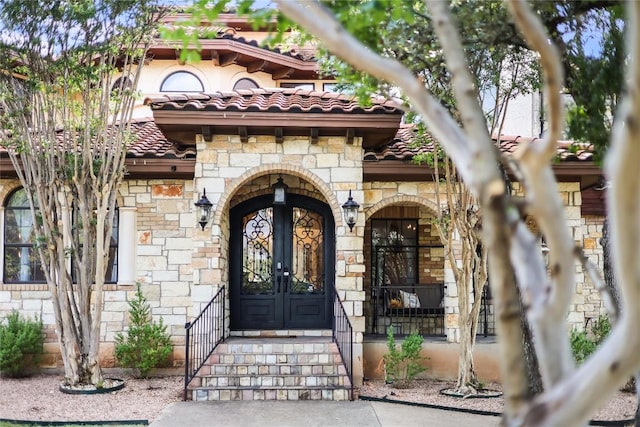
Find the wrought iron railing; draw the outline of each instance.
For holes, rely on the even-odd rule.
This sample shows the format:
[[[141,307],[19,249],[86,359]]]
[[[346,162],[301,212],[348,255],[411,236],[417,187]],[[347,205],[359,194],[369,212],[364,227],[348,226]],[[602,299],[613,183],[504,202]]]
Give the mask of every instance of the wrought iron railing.
[[[444,310],[443,306],[444,284],[440,283],[432,284],[407,284],[398,286],[386,285],[380,287],[372,293],[371,303],[373,307],[370,332],[375,335],[386,336],[388,328],[392,328],[395,336],[405,336],[415,332],[425,336],[444,336]]]
[[[333,340],[336,344],[341,355],[350,383],[350,400],[353,400],[353,328],[341,300],[340,299],[337,290],[334,290],[334,310],[332,334]]]
[[[183,400],[187,400],[187,389],[188,385],[205,363],[208,358],[220,343],[224,340],[225,324],[225,288],[223,285],[213,298],[196,318],[191,322],[185,324],[186,333],[185,352],[185,366]]]

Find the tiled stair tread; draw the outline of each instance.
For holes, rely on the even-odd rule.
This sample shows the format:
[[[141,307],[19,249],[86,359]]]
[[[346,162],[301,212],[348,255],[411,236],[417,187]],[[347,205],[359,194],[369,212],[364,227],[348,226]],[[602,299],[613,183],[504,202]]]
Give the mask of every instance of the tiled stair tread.
[[[326,344],[254,344],[230,345],[220,344],[214,353],[221,354],[307,354],[316,354],[320,353],[333,354],[338,353],[337,345],[335,348],[333,346]]]
[[[298,385],[293,385],[291,386],[201,386],[192,388],[193,391],[200,390],[277,390],[281,389],[286,390],[313,390],[311,389],[320,390],[347,390],[351,387],[348,385],[328,385],[320,386]]]
[[[349,400],[350,394],[350,390],[345,388],[337,389],[315,389],[308,388],[304,389],[276,389],[256,390],[249,389],[241,390],[237,389],[229,390],[212,390],[202,389],[193,391],[191,398],[196,401],[211,400],[225,401],[228,400],[335,400]]]
[[[252,376],[244,375],[226,375],[208,376],[203,379],[202,383],[212,386],[219,385],[254,385],[258,386],[303,385],[322,385],[323,382],[329,385],[339,385],[341,381],[344,383],[348,382],[348,378],[344,375],[337,374],[333,375],[293,375],[256,375]]]
[[[337,346],[330,337],[319,337],[278,338],[264,337],[233,337],[218,346],[188,387],[189,394],[193,400],[348,400],[350,396],[351,384]]]

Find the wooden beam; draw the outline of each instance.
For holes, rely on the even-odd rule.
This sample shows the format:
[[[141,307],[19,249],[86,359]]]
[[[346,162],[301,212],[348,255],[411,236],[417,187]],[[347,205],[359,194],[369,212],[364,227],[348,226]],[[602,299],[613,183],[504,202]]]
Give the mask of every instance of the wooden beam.
[[[275,70],[272,74],[272,78],[275,80],[279,80],[281,79],[288,78],[293,74],[295,70],[292,68],[282,68]]]
[[[203,139],[207,142],[211,142],[212,140],[211,131],[211,127],[209,126],[202,126],[202,133]]]
[[[251,62],[247,67],[247,72],[249,73],[253,73],[261,71],[264,71],[266,66],[268,62],[264,60],[256,60],[258,61]]]
[[[316,127],[312,127],[310,130],[310,134],[311,144],[316,144],[318,143],[319,129]]]
[[[281,127],[276,127],[274,130],[276,141],[276,143],[283,143],[283,138],[284,140],[283,133],[283,128]]]
[[[354,142],[355,133],[355,129],[353,128],[347,128],[346,133],[346,143],[350,145],[352,145]]]
[[[211,56],[211,60],[214,66],[220,66],[220,56],[217,50],[213,50],[213,48],[210,52]]]
[[[235,52],[223,55],[220,56],[219,61],[220,66],[224,67],[226,66],[233,65],[237,64],[238,59],[240,55],[239,53]]]
[[[238,133],[240,137],[241,142],[243,143],[247,143],[248,141],[248,131],[246,126],[242,126],[238,127]]]

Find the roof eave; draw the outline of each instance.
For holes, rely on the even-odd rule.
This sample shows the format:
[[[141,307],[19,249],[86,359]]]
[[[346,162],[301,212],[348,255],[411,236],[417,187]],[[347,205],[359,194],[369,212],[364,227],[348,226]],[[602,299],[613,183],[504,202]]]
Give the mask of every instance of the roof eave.
[[[372,148],[389,142],[396,133],[402,116],[402,112],[392,113],[372,113],[368,114],[348,113],[319,113],[268,111],[238,111],[157,109],[153,111],[155,123],[167,137],[185,144],[195,144],[195,134],[203,134],[203,127],[208,127],[211,134],[236,134],[239,128],[246,129],[248,134],[259,135],[269,130],[282,129],[286,135],[308,135],[311,129],[317,129],[320,136],[347,134],[349,130],[353,130],[355,136],[363,136],[363,148]]]

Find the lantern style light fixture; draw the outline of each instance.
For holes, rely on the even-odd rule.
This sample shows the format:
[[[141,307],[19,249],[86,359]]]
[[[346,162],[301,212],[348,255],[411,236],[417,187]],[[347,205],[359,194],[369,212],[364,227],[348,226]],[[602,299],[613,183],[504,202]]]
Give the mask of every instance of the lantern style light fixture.
[[[352,195],[350,189],[348,199],[342,206],[345,221],[349,228],[352,233],[354,225],[357,223],[359,204],[353,200]]]
[[[286,201],[287,191],[288,186],[284,183],[282,177],[280,176],[277,182],[272,186],[273,192],[273,205],[286,205]]]
[[[205,227],[209,221],[211,212],[212,204],[206,196],[206,189],[203,189],[203,193],[199,200],[194,204],[198,208],[199,222],[204,232]]]

